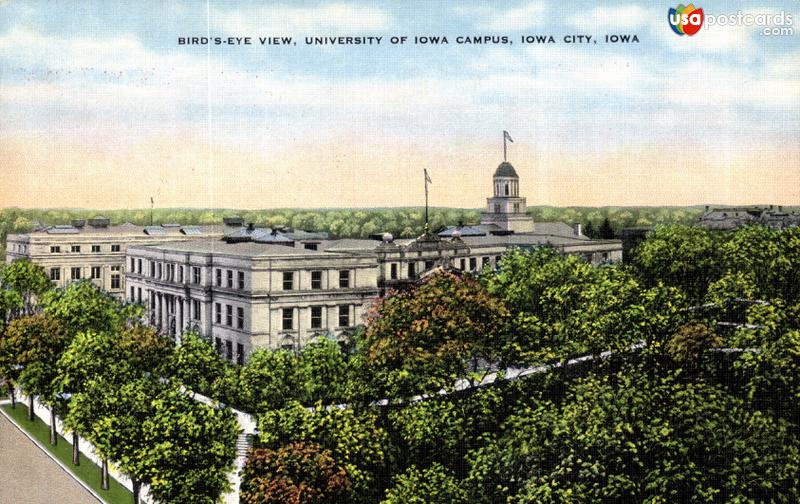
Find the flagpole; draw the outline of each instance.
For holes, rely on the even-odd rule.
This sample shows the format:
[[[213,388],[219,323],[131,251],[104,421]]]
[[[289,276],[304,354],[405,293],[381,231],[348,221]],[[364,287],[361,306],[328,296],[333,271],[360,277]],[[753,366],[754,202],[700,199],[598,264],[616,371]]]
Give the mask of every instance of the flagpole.
[[[426,235],[429,230],[429,226],[428,203],[428,177],[426,169],[424,169],[425,195],[425,224],[424,231]]]
[[[506,133],[504,130],[503,135],[503,146],[504,158],[504,162],[507,162],[507,148]]]

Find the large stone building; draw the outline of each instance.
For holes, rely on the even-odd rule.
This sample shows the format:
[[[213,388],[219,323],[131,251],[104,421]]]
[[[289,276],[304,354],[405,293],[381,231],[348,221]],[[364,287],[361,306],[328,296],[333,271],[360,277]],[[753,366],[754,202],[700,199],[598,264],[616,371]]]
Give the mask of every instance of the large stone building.
[[[487,266],[496,267],[509,248],[552,247],[564,254],[578,255],[595,264],[619,262],[622,256],[622,246],[619,240],[592,240],[582,234],[580,227],[559,223],[535,223],[525,212],[525,199],[519,197],[518,178],[510,163],[502,163],[493,177],[494,193],[479,225],[450,227],[437,234],[426,233],[415,239],[396,239],[386,232],[380,239],[325,239],[322,235],[296,232],[292,234],[249,226],[233,230],[221,238],[130,246],[127,253],[127,298],[148,306],[151,323],[166,333],[177,336],[186,329],[194,329],[212,341],[223,356],[233,361],[244,362],[248,354],[256,347],[285,348],[302,346],[321,333],[340,338],[361,323],[364,313],[374,299],[392,289],[405,288],[430,271],[440,267],[475,272]]]
[[[6,244],[6,262],[26,258],[42,267],[56,286],[63,286],[74,280],[89,279],[100,287],[116,295],[122,295],[125,287],[125,256],[127,247],[140,243],[156,243],[166,241],[187,240],[203,237],[221,238],[225,233],[226,226],[182,226],[178,224],[167,224],[152,226],[139,226],[129,223],[112,226],[108,218],[99,216],[88,220],[76,220],[67,225],[42,226],[27,234],[8,234]],[[242,223],[232,222],[238,226]]]

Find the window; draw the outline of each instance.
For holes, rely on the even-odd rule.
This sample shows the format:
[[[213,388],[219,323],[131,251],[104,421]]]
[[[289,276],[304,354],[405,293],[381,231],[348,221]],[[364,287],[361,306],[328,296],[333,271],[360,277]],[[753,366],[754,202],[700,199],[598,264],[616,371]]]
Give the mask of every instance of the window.
[[[237,275],[238,275],[238,288],[241,290],[245,289],[245,275],[243,271],[239,271]]]
[[[178,266],[178,277],[177,281],[180,283],[183,283],[184,273],[184,267],[182,266]]]
[[[477,258],[473,258],[475,257],[469,259],[469,264],[470,270],[475,270],[477,267]]]
[[[79,253],[81,251],[81,247],[78,245],[72,245],[71,248],[71,252],[75,253]]]
[[[239,365],[243,365],[244,363],[244,349],[242,344],[241,343],[237,343],[237,354],[236,358],[238,366]]]
[[[135,272],[135,260],[136,259],[132,258],[130,260],[130,270],[131,272]]]
[[[514,203],[513,207],[514,211],[514,213],[519,213],[520,211],[520,207],[519,203]]]
[[[339,287],[342,288],[348,288],[350,283],[350,272],[347,270],[343,270],[339,271]]]
[[[100,245],[91,245],[91,252],[95,253],[99,253],[101,250]]]
[[[157,278],[161,279],[163,278],[162,271],[162,263],[157,263]]]
[[[485,266],[489,264],[490,262],[490,258],[488,257],[483,257],[482,260],[482,266]]]
[[[304,245],[304,249],[309,250],[318,250],[318,244],[316,243],[305,243]]]
[[[220,338],[216,336],[215,341],[215,349],[218,355],[222,354],[221,353],[222,346],[222,342]]]
[[[322,328],[322,307],[318,306],[312,306],[311,309],[311,329],[317,329]]]
[[[429,270],[433,268],[434,268],[434,261],[425,261],[425,270]]]
[[[216,269],[215,276],[216,276],[215,281],[216,286],[221,287],[222,285],[222,270],[220,269]]]
[[[282,279],[283,290],[292,290],[293,288],[293,272],[283,272]]]
[[[460,258],[460,268],[462,271],[466,269],[466,260],[462,258],[461,260]]]
[[[60,268],[51,268],[50,271],[50,280],[56,281],[60,280]]]
[[[72,267],[71,270],[71,279],[73,280],[77,280],[81,278],[81,268],[79,267]]]
[[[348,327],[350,324],[350,319],[349,315],[350,307],[345,305],[339,307],[339,312],[338,316],[339,322],[339,327]]]
[[[244,308],[242,307],[237,307],[237,328],[240,329],[244,329]]]
[[[408,266],[408,278],[410,279],[414,279],[416,274],[415,273],[415,264],[413,263],[409,263]]]
[[[120,245],[116,244],[117,245],[111,245],[111,252],[120,252],[121,250],[121,249]]]
[[[92,266],[91,269],[91,279],[100,279],[101,277],[101,267],[99,266]]]
[[[233,288],[233,271],[231,270],[226,270],[227,287],[231,289]]]
[[[233,357],[232,342],[228,340],[225,342],[226,354],[226,358],[228,361],[232,361]]]
[[[120,274],[116,273],[111,275],[111,289],[120,289],[121,287],[121,278]]]
[[[192,282],[195,284],[200,284],[201,282],[201,271],[199,267],[192,267]]]
[[[311,288],[314,289],[321,289],[322,287],[322,271],[312,271],[311,274]]]
[[[219,303],[215,303],[215,321],[217,324],[221,324],[221,304]]]
[[[397,279],[398,277],[398,269],[397,264],[393,263],[392,263],[390,267],[390,278],[393,279]]]
[[[226,305],[226,325],[228,326],[232,326],[233,324],[233,309],[232,305]]]
[[[149,262],[150,266],[150,275],[151,277],[155,277],[156,275],[156,267],[154,262],[152,261]]]
[[[142,272],[142,261],[141,259],[137,259],[137,267],[136,269],[137,273],[141,274]]]
[[[135,288],[132,286],[130,286],[130,300],[131,302],[135,301]]]
[[[112,266],[110,267],[111,271],[115,272],[119,272],[121,267],[119,266]]]
[[[505,197],[509,195],[509,186],[507,182],[504,186]]]
[[[497,256],[495,256],[495,265],[498,267],[501,261],[501,256],[499,255]]]
[[[137,289],[137,302],[141,303],[142,299],[142,290],[139,286]]]
[[[51,246],[50,248],[50,252],[53,253],[60,253],[60,246]]]
[[[282,311],[282,326],[283,330],[292,330],[294,326],[293,325],[293,308],[284,308]]]
[[[200,320],[200,315],[201,305],[199,300],[193,299],[192,302],[192,315],[191,315],[193,320]]]

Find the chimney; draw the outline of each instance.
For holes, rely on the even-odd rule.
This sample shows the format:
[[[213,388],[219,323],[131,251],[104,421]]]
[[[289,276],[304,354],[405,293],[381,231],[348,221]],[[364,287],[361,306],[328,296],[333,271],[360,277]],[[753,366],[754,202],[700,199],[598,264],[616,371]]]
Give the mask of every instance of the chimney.
[[[709,205],[705,205],[705,212],[709,212],[710,211],[710,207]]]
[[[781,212],[783,212],[783,206],[781,205],[778,206],[778,211]]]
[[[582,234],[582,227],[581,223],[575,223],[574,225],[573,223],[573,228],[575,236],[581,236]]]
[[[247,224],[247,230],[251,232],[254,231],[254,223],[251,222]]]

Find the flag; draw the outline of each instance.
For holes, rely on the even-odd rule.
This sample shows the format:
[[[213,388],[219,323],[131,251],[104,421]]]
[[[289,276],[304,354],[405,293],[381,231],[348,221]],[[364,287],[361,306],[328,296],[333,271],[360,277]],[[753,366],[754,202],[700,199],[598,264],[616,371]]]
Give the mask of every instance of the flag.
[[[514,143],[514,141],[510,135],[506,130],[503,130],[504,139],[509,141],[510,142]]]
[[[424,169],[425,182],[433,184],[430,178],[426,169]]]

